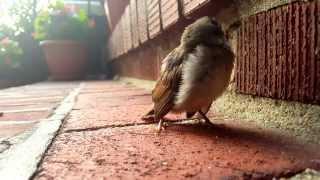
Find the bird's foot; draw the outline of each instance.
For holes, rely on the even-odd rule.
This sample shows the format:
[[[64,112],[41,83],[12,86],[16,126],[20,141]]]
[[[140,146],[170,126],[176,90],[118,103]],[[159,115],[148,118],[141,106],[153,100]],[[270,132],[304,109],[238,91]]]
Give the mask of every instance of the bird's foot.
[[[158,135],[163,129],[164,131],[167,126],[167,123],[163,121],[165,120],[161,119],[160,120],[157,127],[157,131]]]
[[[217,126],[210,121],[210,120],[203,112],[199,111],[199,113],[202,117],[204,121],[203,124],[207,126],[208,127],[212,128],[217,127]]]

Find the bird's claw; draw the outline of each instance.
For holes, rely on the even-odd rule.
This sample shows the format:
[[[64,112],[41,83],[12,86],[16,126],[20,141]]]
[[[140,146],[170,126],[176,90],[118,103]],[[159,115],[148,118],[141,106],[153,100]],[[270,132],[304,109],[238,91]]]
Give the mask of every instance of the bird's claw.
[[[157,131],[158,135],[163,129],[164,131],[167,126],[167,123],[165,122],[162,121],[164,120],[160,120],[157,127]]]

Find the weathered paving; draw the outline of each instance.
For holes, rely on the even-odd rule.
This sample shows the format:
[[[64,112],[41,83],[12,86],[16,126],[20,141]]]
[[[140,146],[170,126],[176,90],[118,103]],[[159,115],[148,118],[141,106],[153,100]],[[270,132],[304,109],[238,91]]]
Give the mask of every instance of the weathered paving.
[[[58,135],[45,155],[34,177],[36,179],[187,179],[271,179],[275,177],[291,177],[303,171],[307,168],[320,169],[320,152],[313,146],[306,144],[300,144],[278,132],[262,129],[253,125],[237,120],[230,119],[220,115],[209,115],[217,127],[208,127],[191,120],[183,120],[176,123],[171,123],[161,134],[157,134],[153,123],[140,120],[141,116],[150,108],[151,102],[150,92],[130,85],[116,82],[86,82],[81,90],[76,103],[68,117],[65,121]],[[181,116],[171,115],[170,119],[181,119]]]
[[[68,99],[79,86],[79,83],[72,83],[68,82],[64,83],[48,82],[44,82],[36,84],[0,90],[0,112],[2,112],[2,116],[0,116],[0,177],[4,179],[27,179],[32,176],[37,167],[39,161],[44,153],[68,112],[64,110],[69,101]]]

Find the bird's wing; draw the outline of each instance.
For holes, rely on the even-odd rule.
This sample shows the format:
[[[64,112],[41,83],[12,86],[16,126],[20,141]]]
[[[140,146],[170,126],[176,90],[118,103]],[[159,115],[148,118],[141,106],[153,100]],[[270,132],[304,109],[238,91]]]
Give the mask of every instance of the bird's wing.
[[[165,58],[163,63],[165,63],[164,67],[159,79],[158,80],[155,87],[152,92],[152,97],[154,104],[154,109],[156,118],[161,118],[167,114],[172,108],[174,104],[174,100],[177,92],[178,92],[180,83],[181,83],[182,74],[183,58],[183,53],[182,53],[176,48]]]

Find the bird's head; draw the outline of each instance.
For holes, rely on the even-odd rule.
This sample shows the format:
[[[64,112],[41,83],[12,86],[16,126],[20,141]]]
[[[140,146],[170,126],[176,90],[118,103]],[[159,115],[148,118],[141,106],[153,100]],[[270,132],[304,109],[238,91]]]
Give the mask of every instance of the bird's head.
[[[207,45],[209,46],[213,46],[222,44],[225,40],[225,36],[221,26],[216,20],[215,18],[211,18],[206,16],[197,20],[193,23],[188,26],[183,33],[181,40],[181,44],[188,47],[194,47],[199,44]]]

